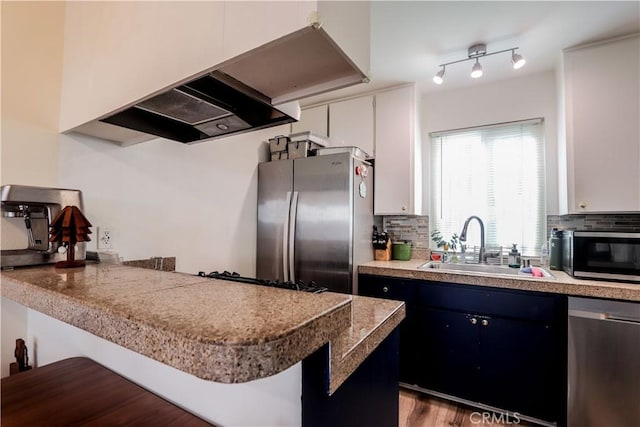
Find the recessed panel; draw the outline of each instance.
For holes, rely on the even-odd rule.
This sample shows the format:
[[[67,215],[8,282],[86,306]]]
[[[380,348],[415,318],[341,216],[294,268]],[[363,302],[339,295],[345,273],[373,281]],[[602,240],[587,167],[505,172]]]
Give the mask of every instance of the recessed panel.
[[[161,94],[142,102],[138,103],[136,107],[177,119],[190,124],[195,124],[210,120],[230,114],[229,112],[221,108],[215,106],[201,99],[196,98],[177,89],[173,89],[169,91]]]

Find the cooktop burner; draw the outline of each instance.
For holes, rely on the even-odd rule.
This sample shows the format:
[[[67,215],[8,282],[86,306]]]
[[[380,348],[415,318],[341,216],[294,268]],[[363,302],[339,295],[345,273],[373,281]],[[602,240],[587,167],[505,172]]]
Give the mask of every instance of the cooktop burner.
[[[217,271],[206,273],[203,271],[199,271],[197,275],[201,277],[205,277],[233,281],[243,283],[280,288],[285,289],[296,290],[313,293],[321,293],[327,291],[327,288],[320,286],[313,281],[311,281],[307,284],[301,280],[295,282],[291,281],[286,281],[263,279],[244,277],[236,272],[225,271],[221,273]]]

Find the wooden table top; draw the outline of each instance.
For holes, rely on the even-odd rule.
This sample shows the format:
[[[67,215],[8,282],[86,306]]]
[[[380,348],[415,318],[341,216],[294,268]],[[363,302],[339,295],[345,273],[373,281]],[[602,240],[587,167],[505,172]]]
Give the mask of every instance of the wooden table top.
[[[110,425],[127,426],[158,426],[195,427],[212,425],[150,392],[88,358],[77,357],[64,360],[1,379],[1,422],[3,427],[20,426],[106,426]]]

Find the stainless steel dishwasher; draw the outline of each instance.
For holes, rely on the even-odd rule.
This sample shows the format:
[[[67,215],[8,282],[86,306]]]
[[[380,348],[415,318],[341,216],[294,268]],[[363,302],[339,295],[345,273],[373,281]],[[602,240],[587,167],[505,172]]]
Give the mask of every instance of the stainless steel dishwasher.
[[[568,427],[604,426],[617,427],[634,427],[640,425],[640,303],[570,297],[569,301],[568,338],[569,342],[568,355]]]

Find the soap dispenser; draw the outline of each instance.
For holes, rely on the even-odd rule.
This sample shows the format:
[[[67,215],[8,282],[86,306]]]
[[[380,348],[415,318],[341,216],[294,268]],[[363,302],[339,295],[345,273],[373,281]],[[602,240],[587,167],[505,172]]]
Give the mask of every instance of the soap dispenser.
[[[508,260],[508,266],[514,268],[520,268],[521,260],[521,256],[517,249],[517,244],[514,243],[510,252],[509,251]]]

